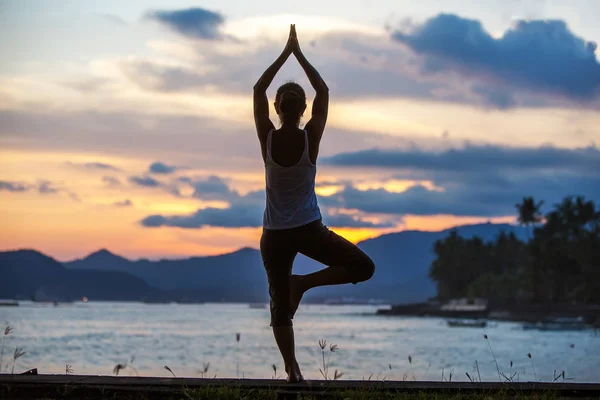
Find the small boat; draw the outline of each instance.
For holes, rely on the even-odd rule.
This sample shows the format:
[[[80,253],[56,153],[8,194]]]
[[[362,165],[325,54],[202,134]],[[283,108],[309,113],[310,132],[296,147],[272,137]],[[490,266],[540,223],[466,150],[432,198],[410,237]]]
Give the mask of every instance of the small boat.
[[[485,320],[468,320],[464,319],[462,320],[448,320],[447,323],[449,327],[464,327],[479,328],[483,328],[487,326],[487,321]]]
[[[527,322],[522,324],[522,329],[525,330],[533,330],[538,329],[538,322]]]
[[[535,329],[543,331],[571,331],[584,330],[588,328],[582,316],[576,318],[558,318],[550,319],[533,323],[526,323],[521,326],[525,330],[530,330]]]
[[[6,301],[0,301],[0,307],[10,307],[19,306],[19,305],[18,301],[10,300]]]

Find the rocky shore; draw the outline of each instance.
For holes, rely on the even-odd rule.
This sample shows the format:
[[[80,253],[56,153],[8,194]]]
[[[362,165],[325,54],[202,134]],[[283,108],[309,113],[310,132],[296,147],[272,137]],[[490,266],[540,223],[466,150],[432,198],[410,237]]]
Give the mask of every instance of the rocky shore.
[[[522,322],[533,323],[564,318],[581,318],[584,323],[600,328],[600,305],[544,304],[502,305],[492,305],[482,304],[469,306],[459,306],[450,307],[446,304],[434,301],[422,303],[395,305],[377,310],[377,315],[413,316],[432,317],[478,319],[483,318],[492,320]]]

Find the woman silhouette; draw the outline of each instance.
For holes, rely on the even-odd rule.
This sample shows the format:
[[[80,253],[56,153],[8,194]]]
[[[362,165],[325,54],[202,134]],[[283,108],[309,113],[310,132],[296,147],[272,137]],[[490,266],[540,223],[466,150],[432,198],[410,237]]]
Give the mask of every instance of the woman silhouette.
[[[263,231],[260,244],[261,253],[269,284],[271,323],[275,339],[284,361],[288,382],[299,382],[303,379],[295,354],[292,320],[304,293],[313,287],[363,282],[373,275],[375,267],[373,261],[355,245],[333,232],[323,225],[315,191],[316,164],[320,143],[327,120],[329,95],[327,86],[316,70],[307,60],[300,49],[294,25],[291,25],[288,41],[282,53],[271,66],[267,68],[254,87],[254,118],[265,166],[266,188],[266,206],[263,219]],[[266,91],[276,74],[291,54],[295,56],[316,92],[310,119],[303,130],[299,128],[300,120],[306,108],[306,96],[301,86],[293,82],[284,83],[277,91],[274,105],[281,122],[281,128],[276,130],[269,117],[269,109]],[[299,252],[327,266],[322,270],[306,275],[291,275],[294,258]]]

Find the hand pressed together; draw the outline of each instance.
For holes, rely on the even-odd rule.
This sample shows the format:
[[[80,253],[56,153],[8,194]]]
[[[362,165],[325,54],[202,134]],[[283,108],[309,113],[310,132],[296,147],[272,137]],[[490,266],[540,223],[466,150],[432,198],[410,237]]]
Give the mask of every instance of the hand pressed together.
[[[285,51],[288,55],[291,54],[297,55],[301,52],[299,44],[295,27],[295,24],[291,24],[290,27],[290,31],[288,39],[285,47]]]

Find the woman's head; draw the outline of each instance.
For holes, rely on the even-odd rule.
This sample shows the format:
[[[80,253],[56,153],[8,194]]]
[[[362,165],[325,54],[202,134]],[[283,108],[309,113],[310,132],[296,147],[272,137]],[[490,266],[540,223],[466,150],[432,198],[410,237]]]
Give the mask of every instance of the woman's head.
[[[278,88],[275,100],[275,109],[280,118],[282,123],[289,123],[298,125],[303,114],[306,108],[306,96],[304,91],[300,85],[294,82],[287,82]]]

